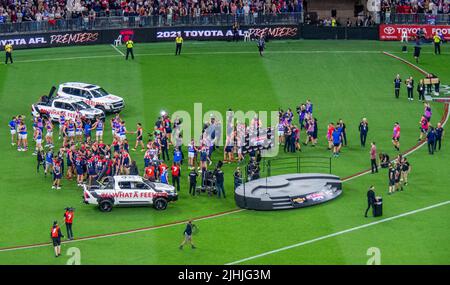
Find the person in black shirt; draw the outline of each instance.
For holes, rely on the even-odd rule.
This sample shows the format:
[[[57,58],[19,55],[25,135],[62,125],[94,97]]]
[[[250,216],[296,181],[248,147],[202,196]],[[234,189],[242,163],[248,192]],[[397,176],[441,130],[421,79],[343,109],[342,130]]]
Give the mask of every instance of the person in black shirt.
[[[374,190],[375,190],[375,188],[374,186],[370,186],[368,192],[367,191],[368,206],[365,212],[365,216],[366,218],[368,217],[367,215],[370,208],[372,207],[373,210],[374,205],[377,200]]]
[[[189,174],[189,185],[190,183],[189,190],[189,194],[192,194],[190,195],[195,196],[196,188],[196,186],[198,174],[195,169],[192,169],[190,173]]]
[[[390,195],[390,194],[394,193],[395,189],[395,174],[396,170],[395,169],[394,164],[390,164],[388,172],[389,184],[389,190],[388,194]]]
[[[361,146],[364,147],[365,147],[368,130],[369,130],[367,120],[366,118],[363,118],[359,125],[358,129],[359,129],[360,134],[360,138]]]
[[[398,73],[395,79],[394,80],[394,84],[395,96],[398,100],[400,93],[400,88],[402,80],[401,81],[400,76]]]
[[[444,130],[441,123],[438,123],[436,128],[435,131],[435,135],[436,133],[435,140],[434,149],[435,151],[438,145],[438,150],[442,149],[441,148],[441,144],[442,138],[444,134]]]
[[[216,177],[216,187],[218,198],[221,198],[221,194],[223,194],[223,197],[226,198],[224,188],[224,174],[219,165],[214,172],[214,176]],[[220,162],[219,160],[219,164],[220,166]]]
[[[264,51],[265,47],[265,40],[263,35],[261,35],[257,42],[259,52],[260,56],[263,56]]]
[[[179,247],[180,250],[184,248],[182,247],[187,243],[189,243],[191,245],[192,249],[194,249],[196,248],[193,243],[192,240],[192,236],[193,228],[197,227],[193,224],[192,225],[192,220],[189,220],[183,233],[184,234],[184,238],[183,241]]]
[[[233,41],[234,41],[238,42],[239,40],[239,26],[238,22],[234,22],[232,29],[233,35]]]
[[[420,42],[421,41],[417,40],[415,45],[414,48],[414,57],[416,61],[417,64],[419,61],[420,53],[421,49]]]
[[[427,141],[429,154],[433,155],[434,153],[436,138],[436,133],[433,127],[431,126],[430,125],[429,130],[427,136]]]
[[[381,153],[379,156],[381,169],[382,168],[388,168],[389,166],[389,155],[385,153]]]
[[[139,171],[135,160],[132,160],[131,162],[130,171],[130,175],[139,175]]]
[[[165,133],[162,133],[162,136],[160,140],[161,144],[162,159],[166,161],[166,156],[168,161],[169,160],[168,145],[168,139]]]
[[[240,186],[242,184],[242,180],[240,168],[241,167],[237,167],[235,171],[233,177],[234,175],[234,188],[236,191],[236,188]]]
[[[401,167],[401,182],[403,183],[402,187],[403,189],[403,186],[407,186],[408,184],[408,175],[410,171],[411,167],[410,168],[410,164],[408,161],[406,157],[405,156],[402,160]]]
[[[423,79],[422,78],[419,82],[419,84],[417,86],[417,91],[419,96],[419,100],[421,101],[425,100],[424,96],[425,92],[425,87]]]
[[[342,137],[342,141],[344,146],[347,146],[347,142],[346,129],[346,125],[341,118],[340,120],[339,118],[338,125],[339,126],[342,128],[342,133],[341,131]]]

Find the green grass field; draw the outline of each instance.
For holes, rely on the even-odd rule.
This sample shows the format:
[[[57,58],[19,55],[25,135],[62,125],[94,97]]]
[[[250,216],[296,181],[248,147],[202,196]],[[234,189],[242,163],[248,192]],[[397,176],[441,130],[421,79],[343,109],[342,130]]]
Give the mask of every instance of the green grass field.
[[[0,131],[3,135],[0,141],[0,264],[65,264],[69,257],[64,255],[69,247],[77,247],[81,253],[81,264],[225,264],[243,260],[241,264],[366,264],[368,247],[378,247],[381,252],[381,264],[450,264],[450,205],[446,204],[401,216],[397,216],[450,200],[448,166],[450,150],[444,137],[443,149],[431,157],[424,146],[408,156],[413,170],[406,191],[387,196],[387,172],[383,169],[379,174],[362,176],[343,183],[344,193],[335,201],[308,208],[276,212],[236,211],[195,222],[201,230],[194,238],[198,249],[178,249],[184,227],[179,221],[211,215],[236,209],[232,193],[234,164],[224,167],[227,199],[206,196],[190,197],[187,193],[187,178],[183,180],[179,201],[170,205],[166,211],[157,211],[152,208],[116,208],[110,213],[100,213],[96,207],[81,203],[82,190],[72,181],[63,181],[63,190],[58,192],[51,189],[51,180],[36,172],[36,157],[29,152],[17,152],[10,144],[8,121],[12,115],[25,114],[30,119],[30,107],[54,85],[69,81],[95,83],[126,99],[126,107],[121,114],[130,130],[140,121],[146,130],[151,130],[160,110],[193,112],[194,103],[203,103],[203,112],[217,110],[223,113],[230,107],[235,110],[275,111],[279,108],[292,108],[309,98],[314,104],[314,113],[319,125],[319,145],[314,148],[305,146],[299,156],[330,156],[325,138],[327,123],[342,118],[347,124],[349,144],[338,158],[333,158],[333,173],[344,178],[370,167],[368,150],[359,146],[358,124],[362,117],[368,118],[370,126],[368,140],[377,142],[378,151],[396,155],[390,140],[393,123],[398,120],[402,126],[401,148],[403,152],[417,144],[418,124],[424,106],[418,101],[408,102],[404,86],[400,100],[394,99],[392,81],[397,72],[404,78],[410,75],[417,79],[422,77],[421,73],[404,63],[382,54],[384,50],[413,62],[412,53],[402,54],[398,43],[367,41],[270,41],[264,59],[257,55],[255,43],[186,42],[181,57],[173,57],[173,43],[137,44],[135,48],[136,60],[128,62],[109,45],[15,51],[13,65],[0,65]],[[169,226],[111,236],[77,240],[63,245],[63,257],[55,259],[51,245],[5,250],[10,247],[49,243],[49,230],[53,220],[62,221],[63,209],[68,206],[76,207],[74,230],[76,239],[173,223]],[[432,55],[432,46],[424,46],[419,67],[440,76],[442,84],[450,84],[450,55],[445,44],[441,56]],[[367,187],[373,184],[384,199],[384,217],[364,219]],[[436,124],[444,114],[444,104],[433,103],[432,124]],[[131,155],[143,169],[143,153],[132,151]],[[360,226],[389,218],[393,219],[365,227]],[[217,162],[222,156],[221,149],[212,159]],[[351,232],[332,235],[341,231],[354,228]],[[330,234],[328,238],[307,242]],[[134,145],[134,138],[130,136],[130,145]],[[247,261],[243,259],[265,254]],[[299,246],[277,251],[291,245]],[[279,157],[289,156],[280,152]]]

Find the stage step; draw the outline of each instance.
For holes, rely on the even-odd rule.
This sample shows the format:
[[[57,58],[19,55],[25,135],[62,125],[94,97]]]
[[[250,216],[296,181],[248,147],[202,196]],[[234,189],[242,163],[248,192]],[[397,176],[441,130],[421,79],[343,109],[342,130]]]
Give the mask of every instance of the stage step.
[[[271,205],[276,206],[292,206],[292,202],[289,200],[290,201],[280,202],[275,202]]]
[[[273,206],[273,208],[271,209],[276,210],[287,209],[291,209],[293,208],[292,205],[288,205],[290,206]]]
[[[290,197],[288,196],[279,196],[275,197],[271,197],[270,199],[273,201],[279,201],[290,200]]]

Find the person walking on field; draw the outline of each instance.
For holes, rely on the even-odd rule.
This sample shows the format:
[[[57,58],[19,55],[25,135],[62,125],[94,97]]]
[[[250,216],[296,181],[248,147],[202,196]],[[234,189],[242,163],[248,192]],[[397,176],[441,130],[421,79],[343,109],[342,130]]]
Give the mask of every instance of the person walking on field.
[[[367,191],[368,206],[365,212],[365,216],[366,218],[368,217],[367,215],[370,208],[372,207],[373,210],[374,205],[377,200],[374,190],[375,190],[375,188],[374,186],[370,186],[368,192]]]
[[[370,155],[371,161],[371,173],[378,173],[378,168],[376,159],[377,157],[377,151],[376,147],[375,142],[372,142],[371,145]]]
[[[193,229],[196,227],[192,222],[192,220],[189,220],[183,233],[184,235],[184,239],[180,246],[179,247],[180,250],[184,248],[182,247],[187,243],[189,243],[191,245],[192,249],[194,249],[196,248],[193,243],[192,238]]]
[[[53,243],[55,255],[55,257],[59,257],[61,254],[61,246],[60,248],[61,242],[61,237],[64,237],[58,224],[55,220],[51,229],[50,237],[51,237]]]

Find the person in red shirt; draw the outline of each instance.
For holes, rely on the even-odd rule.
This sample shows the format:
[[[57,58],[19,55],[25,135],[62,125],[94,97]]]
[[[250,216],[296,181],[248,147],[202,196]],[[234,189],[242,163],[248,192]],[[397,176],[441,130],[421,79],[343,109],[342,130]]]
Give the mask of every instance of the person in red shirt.
[[[180,166],[177,164],[179,163],[174,163],[171,167],[172,180],[172,184],[175,188],[175,183],[176,185],[176,189],[179,193],[180,189]]]
[[[154,165],[150,165],[146,167],[145,170],[144,178],[148,179],[150,181],[154,182],[156,180],[155,177],[155,167]]]
[[[162,163],[158,166],[158,179],[159,177],[168,167],[164,162],[160,162]]]
[[[370,155],[371,163],[371,173],[378,173],[378,169],[377,162],[376,157],[377,159],[377,152],[375,142],[372,142],[371,145]]]
[[[58,221],[54,221],[53,226],[52,225],[50,236],[52,240],[54,248],[55,253],[55,257],[57,257],[61,255],[61,247],[60,249],[61,241],[61,237],[64,237],[57,222]]]
[[[70,207],[68,208],[66,208],[65,211],[64,215],[66,228],[68,237],[69,240],[73,240],[72,223],[73,223],[74,213],[74,209]]]

